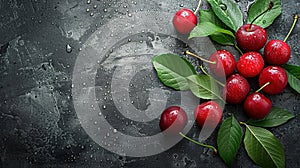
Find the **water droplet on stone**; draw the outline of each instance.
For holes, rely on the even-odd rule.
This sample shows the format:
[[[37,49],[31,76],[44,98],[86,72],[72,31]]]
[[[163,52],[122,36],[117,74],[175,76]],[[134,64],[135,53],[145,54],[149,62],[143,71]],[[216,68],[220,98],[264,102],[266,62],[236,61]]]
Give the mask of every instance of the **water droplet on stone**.
[[[93,8],[95,9],[99,6],[96,5],[94,5]]]
[[[25,43],[24,40],[19,40],[18,42],[20,46],[24,46]]]
[[[90,9],[88,8],[87,7],[86,12],[90,12]]]
[[[71,53],[72,52],[72,48],[70,44],[67,44],[66,47],[66,51],[67,53]]]
[[[225,4],[221,4],[219,5],[222,10],[227,10],[227,6]]]
[[[102,109],[106,109],[107,108],[106,105],[102,105]]]
[[[184,7],[184,4],[181,4],[178,6],[183,7]]]
[[[92,12],[91,11],[90,16],[93,16],[95,14]]]
[[[91,0],[87,0],[87,4],[90,4],[91,2]]]
[[[116,133],[117,133],[117,129],[113,129],[113,132]]]
[[[130,17],[132,17],[132,14],[130,13],[127,15]]]
[[[103,9],[104,12],[108,12],[107,11],[106,7],[105,9]]]

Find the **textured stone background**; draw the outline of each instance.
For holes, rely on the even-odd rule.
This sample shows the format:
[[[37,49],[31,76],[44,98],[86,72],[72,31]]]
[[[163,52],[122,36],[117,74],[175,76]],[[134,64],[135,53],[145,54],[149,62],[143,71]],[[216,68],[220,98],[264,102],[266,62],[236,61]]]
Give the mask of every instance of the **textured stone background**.
[[[172,13],[183,7],[191,8],[196,7],[197,1],[169,1],[147,0],[93,0],[89,1],[75,0],[30,0],[26,1],[20,0],[0,0],[0,139],[0,167],[127,167],[225,167],[220,158],[213,155],[211,151],[203,148],[184,140],[165,152],[154,156],[139,158],[122,157],[105,150],[91,140],[81,127],[73,107],[71,91],[72,85],[71,81],[74,64],[82,45],[92,33],[111,19],[124,15],[132,15],[139,11],[162,11]],[[300,167],[299,157],[300,147],[298,142],[300,138],[299,134],[300,128],[299,119],[300,103],[300,95],[288,87],[282,94],[270,97],[276,106],[285,107],[297,116],[287,124],[271,130],[282,143],[285,149],[287,167]],[[292,15],[300,12],[300,0],[282,0],[283,12],[267,30],[270,39],[276,38],[283,39],[288,31],[292,22]],[[292,49],[292,58],[289,63],[300,65],[300,23],[298,22],[288,41]],[[256,167],[246,154],[245,150],[241,147],[233,167]],[[224,112],[235,112],[240,119],[244,117],[239,106],[228,106]],[[251,1],[236,1],[244,12]],[[188,134],[192,137],[197,137],[200,129],[196,125]],[[216,139],[215,132],[206,142],[215,145]],[[141,108],[147,108],[147,100],[140,99]],[[154,126],[144,130],[151,133],[159,130]],[[151,84],[151,81],[143,79],[142,82]],[[127,128],[136,129],[128,123]],[[221,45],[216,48],[226,48]]]

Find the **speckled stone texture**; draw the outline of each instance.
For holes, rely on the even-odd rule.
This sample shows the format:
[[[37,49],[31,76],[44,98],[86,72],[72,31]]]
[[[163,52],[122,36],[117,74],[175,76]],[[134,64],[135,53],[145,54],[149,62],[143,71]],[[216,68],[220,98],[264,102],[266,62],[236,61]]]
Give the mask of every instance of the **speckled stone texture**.
[[[137,15],[141,12],[166,12],[172,15],[179,9],[183,7],[194,9],[197,5],[197,1],[161,0],[57,0],[0,0],[0,147],[0,168],[28,167],[125,167],[165,168],[179,167],[193,168],[200,167],[227,167],[218,156],[213,155],[212,151],[183,140],[165,152],[156,155],[145,157],[125,157],[110,152],[94,142],[82,127],[74,108],[72,93],[72,77],[76,59],[83,46],[94,32],[102,29],[112,19]],[[288,86],[282,94],[270,97],[274,105],[288,109],[295,115],[294,119],[279,127],[270,129],[284,146],[286,157],[286,167],[300,167],[299,152],[300,126],[299,122],[300,102],[300,93],[299,95]],[[163,34],[155,35],[144,30],[140,32],[129,32],[130,39],[117,41],[106,55],[107,59],[133,54],[138,55],[141,51],[153,57],[154,49],[170,51],[181,53],[189,47]],[[130,101],[135,107],[145,110],[149,105],[149,91],[152,85],[161,85],[153,72],[141,71],[132,80],[132,86],[129,90],[132,94],[132,100],[124,100],[120,94],[120,101]],[[159,132],[158,118],[147,124],[132,122],[125,118],[114,118],[113,112],[118,104],[107,103],[104,107],[109,121],[113,126],[126,133],[136,136],[152,135]],[[283,39],[287,33],[293,21],[293,13],[300,13],[300,0],[282,0],[282,13],[267,30],[270,39]],[[108,102],[111,97],[110,91],[105,91],[111,82],[112,73],[100,67],[97,73],[96,84],[100,90],[97,98]],[[300,23],[298,22],[287,43],[291,46],[292,55],[289,63],[300,66]],[[257,167],[248,157],[243,146],[239,151],[233,166],[246,168]],[[228,105],[224,111],[224,118],[230,113],[235,113],[239,120],[245,119],[241,106]],[[200,131],[199,127],[194,125],[188,134],[191,137],[197,139]],[[253,0],[247,1],[237,1],[244,13]],[[216,146],[216,130],[205,142]],[[173,97],[169,104],[178,102],[175,91],[169,90],[169,96]],[[216,45],[218,49],[222,48],[230,50],[237,56],[238,54],[233,48]],[[114,29],[121,31],[125,27],[118,27],[120,23],[115,23]],[[126,44],[133,41],[138,43],[126,49]],[[204,0],[202,8],[207,8],[207,4]],[[152,42],[156,40],[165,42],[159,44]],[[110,65],[114,65],[116,60],[111,60]],[[118,36],[118,32],[116,32],[110,36]],[[151,15],[150,17],[165,17]],[[126,61],[130,65],[130,58]],[[192,64],[197,64],[194,59]]]

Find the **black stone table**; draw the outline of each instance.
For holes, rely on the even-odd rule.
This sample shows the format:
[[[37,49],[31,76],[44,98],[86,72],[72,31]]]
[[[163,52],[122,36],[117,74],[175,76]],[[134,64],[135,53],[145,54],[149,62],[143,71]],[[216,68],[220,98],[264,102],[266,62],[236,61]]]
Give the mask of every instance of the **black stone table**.
[[[187,49],[199,52],[209,53],[214,49],[229,49],[237,58],[238,54],[233,48],[214,44],[206,38],[200,41],[195,40],[189,45],[185,45],[185,37],[176,34],[170,21],[175,11],[183,7],[195,9],[197,1],[159,0],[55,0],[1,0],[0,5],[0,156],[0,167],[148,167],[226,167],[222,160],[210,150],[196,145],[183,139],[162,138],[158,125],[159,116],[165,106],[184,104],[190,116],[194,109],[189,103],[197,104],[199,100],[187,93],[177,92],[162,85],[158,79],[151,63],[151,58],[160,53],[171,52],[181,54]],[[279,127],[270,129],[284,146],[286,157],[286,167],[300,167],[299,157],[300,149],[299,141],[300,123],[299,125],[300,96],[288,86],[281,95],[269,96],[274,105],[288,109],[295,115],[294,119]],[[270,39],[284,39],[293,21],[292,15],[300,12],[300,1],[295,1],[282,0],[282,13],[267,30]],[[300,65],[300,26],[299,21],[288,41],[293,52],[289,64]],[[233,167],[257,167],[248,157],[244,148],[240,148]],[[224,117],[233,112],[239,120],[245,119],[241,106],[228,106],[224,110]],[[201,132],[200,128],[190,121],[187,135],[196,140]],[[216,145],[216,130],[206,139],[205,143]],[[249,1],[237,1],[244,13],[253,0]],[[198,64],[197,60],[190,59],[194,66]],[[204,0],[202,8],[207,8],[207,4]]]

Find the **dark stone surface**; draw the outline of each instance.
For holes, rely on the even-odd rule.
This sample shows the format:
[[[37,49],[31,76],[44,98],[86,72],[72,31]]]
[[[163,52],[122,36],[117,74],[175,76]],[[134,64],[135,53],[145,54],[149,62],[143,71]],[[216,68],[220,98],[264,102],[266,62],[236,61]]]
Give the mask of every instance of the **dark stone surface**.
[[[113,28],[104,26],[112,19],[131,17],[142,12],[167,12],[171,17],[176,10],[183,7],[192,8],[197,6],[197,2],[176,1],[138,0],[133,1],[121,0],[94,0],[89,1],[71,0],[60,1],[38,0],[23,1],[19,0],[2,0],[0,4],[0,128],[0,167],[152,167],[226,167],[218,156],[214,156],[211,151],[184,140],[162,153],[146,157],[124,157],[110,152],[94,142],[82,127],[75,111],[72,93],[72,80],[74,67],[78,56],[94,32],[112,29],[120,32],[128,26],[132,26],[125,23],[116,22]],[[100,67],[97,71],[96,85],[99,90],[97,97],[107,103],[105,106],[107,119],[111,125],[124,133],[134,136],[154,135],[159,132],[158,119],[145,123],[131,121],[125,118],[116,117],[116,113],[118,104],[109,101],[112,96],[108,87],[111,81],[115,64],[123,57],[130,58],[130,54],[143,55],[150,57],[154,56],[155,50],[182,53],[187,47],[181,42],[167,35],[150,32],[146,29],[139,32],[129,32],[128,39],[121,39],[112,45],[111,52],[105,54],[108,65],[100,63]],[[286,157],[286,167],[300,167],[299,157],[300,147],[298,142],[300,127],[299,121],[300,101],[300,96],[288,86],[282,94],[270,97],[274,105],[286,108],[297,116],[286,124],[279,127],[270,129],[284,146]],[[154,86],[162,87],[153,71],[144,70],[137,73],[132,80],[132,86],[128,91],[133,95],[130,101],[125,99],[120,94],[120,101],[129,101],[136,107],[145,111],[150,105],[149,100],[149,93]],[[292,15],[300,12],[300,2],[296,0],[291,1],[282,0],[283,12],[267,30],[270,39],[278,38],[283,40],[292,23]],[[292,51],[292,57],[289,63],[299,65],[300,57],[300,26],[299,21],[288,41]],[[240,148],[233,167],[256,167],[246,154],[244,148]],[[227,106],[224,112],[226,118],[228,112],[233,113],[241,120],[245,118],[241,111],[241,106]],[[175,92],[164,88],[169,94],[168,104],[175,104],[179,101]],[[188,135],[196,139],[200,132],[199,127],[193,126]],[[216,131],[204,142],[215,145],[216,141]],[[246,10],[250,2],[239,1],[242,10]],[[232,48],[216,45],[216,48],[226,48],[237,54]],[[166,17],[151,15],[148,17],[160,19]],[[126,48],[126,44],[133,41],[137,43]],[[106,72],[105,65],[113,67]],[[114,32],[111,36],[118,36],[118,32]],[[124,63],[131,64],[129,58]],[[159,44],[155,43],[162,40],[165,42]],[[136,22],[133,26],[139,26],[139,22]],[[203,2],[203,9],[207,4]],[[163,30],[165,25],[161,25]],[[198,63],[193,60],[194,64]]]

